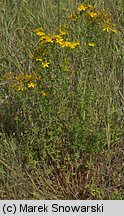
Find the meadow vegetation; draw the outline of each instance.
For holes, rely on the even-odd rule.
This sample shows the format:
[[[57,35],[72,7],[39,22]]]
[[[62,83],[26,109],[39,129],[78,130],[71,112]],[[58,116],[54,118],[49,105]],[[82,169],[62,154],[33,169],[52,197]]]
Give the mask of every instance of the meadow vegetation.
[[[85,2],[70,0],[41,0],[33,1],[25,0],[1,0],[0,5],[0,20],[1,32],[0,37],[1,41],[0,46],[0,199],[124,199],[124,29],[124,5],[123,0],[115,1],[83,1]]]

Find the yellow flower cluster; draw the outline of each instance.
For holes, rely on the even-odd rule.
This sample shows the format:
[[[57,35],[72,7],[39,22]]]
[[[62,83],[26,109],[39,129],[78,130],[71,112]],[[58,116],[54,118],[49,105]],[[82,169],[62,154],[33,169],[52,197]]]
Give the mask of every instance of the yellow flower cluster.
[[[86,43],[82,44],[85,46],[94,47],[97,45],[93,42],[88,42],[90,43]]]
[[[96,5],[85,4],[81,4],[76,8],[76,12],[75,14],[71,14],[68,18],[70,20],[74,21],[78,19],[79,16],[83,14],[84,16],[92,21],[98,21],[102,22],[102,27],[103,31],[116,33],[117,35],[118,31],[114,26],[115,25],[112,20],[112,15],[104,10],[103,8],[103,10],[99,9],[96,8]]]
[[[89,9],[93,9],[96,8],[96,5],[84,4],[80,4],[80,5],[77,9],[77,11],[82,12],[80,11],[85,11]]]
[[[97,19],[101,20],[99,19],[103,20],[107,18],[107,19],[111,17],[111,15],[104,10],[97,9],[96,6],[97,5],[84,4],[80,4],[80,6],[76,8],[76,10],[78,15],[83,14],[81,13],[84,12],[86,13],[83,13],[85,15],[88,17],[92,18],[93,19]]]
[[[71,42],[67,40],[65,41],[58,41],[57,43],[62,47],[68,47],[72,49],[73,49],[80,45],[80,43],[78,42]]]
[[[9,82],[11,87],[19,91],[29,90],[34,89],[34,91],[41,94],[45,96],[46,94],[43,90],[41,84],[40,84],[42,79],[41,78],[40,74],[49,68],[50,65],[55,66],[56,62],[56,56],[58,55],[59,57],[59,52],[64,49],[68,48],[68,50],[72,49],[72,50],[81,45],[89,47],[89,49],[91,49],[97,46],[95,42],[93,41],[96,41],[94,35],[94,34],[90,34],[86,32],[86,39],[84,39],[88,42],[82,42],[83,40],[82,33],[82,29],[81,27],[79,31],[79,35],[76,36],[75,33],[76,32],[73,28],[77,27],[80,22],[75,22],[76,25],[71,26],[73,25],[68,26],[68,32],[65,31],[66,27],[57,29],[57,33],[53,34],[46,34],[41,27],[34,30],[35,34],[39,37],[39,42],[33,55],[31,55],[31,58],[40,63],[37,68],[38,73],[34,72],[26,73],[21,73],[15,74],[11,72],[6,74],[3,78],[3,81],[7,81]],[[104,10],[98,9],[97,10],[96,5],[84,4],[80,4],[75,10],[75,14],[72,14],[67,18],[72,21],[78,21],[76,20],[83,21],[79,18],[83,18],[85,22],[83,23],[88,25],[92,28],[87,28],[88,30],[92,31],[93,28],[94,33],[96,30],[96,26],[101,26],[101,28],[100,32],[112,32],[117,34],[119,33],[117,29],[116,30],[116,26],[113,22],[112,15],[106,11]],[[69,61],[71,54],[69,57],[70,51],[65,56],[69,55],[68,56],[65,62],[61,61],[62,63],[59,62],[61,67],[65,71],[71,71],[71,65]],[[72,41],[73,36],[75,37],[73,38],[78,38],[76,41]],[[60,56],[59,60],[61,58],[62,54]],[[55,52],[57,55],[54,56]],[[69,33],[71,32],[72,34]],[[50,75],[52,78],[51,74]]]
[[[10,81],[11,87],[14,88],[19,91],[23,91],[27,89],[28,88],[35,88],[37,86],[36,82],[37,84],[37,80],[41,80],[41,77],[39,76],[34,72],[25,74],[23,73],[16,75],[11,72],[8,75],[8,73],[3,77],[3,81],[4,80]]]
[[[48,68],[50,63],[51,62],[46,61],[42,61],[44,60],[40,57],[36,57],[36,59],[34,60],[39,61],[42,63],[43,68]]]
[[[88,46],[93,47],[97,46],[96,45],[95,43],[90,43],[89,41]]]
[[[44,68],[48,68],[51,61],[47,60],[50,58],[49,53],[49,48],[51,43],[52,47],[51,45],[52,49],[55,44],[56,47],[56,45],[62,48],[68,47],[66,48],[74,49],[79,46],[80,46],[80,43],[77,41],[73,42],[69,41],[68,36],[67,38],[68,33],[60,28],[58,31],[60,32],[57,34],[49,35],[51,34],[45,34],[45,32],[40,28],[37,29],[35,29],[34,32],[40,37],[40,41],[38,49],[37,48],[35,55],[34,53],[33,58],[37,61],[41,62],[42,67]],[[95,43],[91,42],[87,43],[82,44],[85,46],[94,47],[97,45]],[[88,4],[88,8],[91,8],[90,4],[89,6]]]
[[[33,31],[39,36],[40,40],[39,45],[34,55],[33,56],[33,60],[34,58],[36,62],[37,61],[41,62],[42,69],[50,67],[49,66],[51,62],[52,64],[51,55],[50,53],[53,53],[54,47],[61,47],[62,49],[65,48],[74,49],[80,45],[81,44],[77,41],[72,42],[68,39],[67,32],[60,28],[59,30],[58,28],[57,34],[49,35],[51,34],[45,34],[45,32],[40,28],[36,29]]]
[[[64,31],[60,29],[59,32],[59,34],[54,35],[50,36],[52,35],[46,35],[40,28],[33,31],[40,37],[41,46],[42,45],[45,43],[50,43],[54,44],[53,43],[58,45],[63,48],[65,47],[69,47],[69,48],[73,49],[80,45],[79,42],[71,42],[67,39],[63,38],[63,36],[67,35],[67,32]]]
[[[88,17],[95,20],[102,21],[107,22],[105,21],[111,18],[111,14],[108,13],[104,10],[100,10],[95,8],[95,9],[87,11],[87,14],[86,12],[87,17]]]
[[[104,25],[103,27],[103,31],[108,32],[112,32],[118,34],[119,33],[118,30],[110,25]]]

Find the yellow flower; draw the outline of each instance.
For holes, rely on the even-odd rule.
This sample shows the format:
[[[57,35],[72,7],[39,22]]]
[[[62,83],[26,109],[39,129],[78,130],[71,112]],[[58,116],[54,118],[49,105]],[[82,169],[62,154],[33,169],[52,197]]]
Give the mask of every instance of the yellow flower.
[[[74,21],[77,19],[77,16],[72,14],[72,15],[69,16],[68,19]]]
[[[48,94],[43,91],[38,91],[36,92],[44,96],[48,96],[46,95]]]
[[[93,47],[97,46],[96,45],[95,43],[90,43],[89,41],[88,46]]]
[[[44,36],[45,34],[40,27],[39,29],[35,29],[34,32],[39,36]]]
[[[67,32],[61,29],[59,29],[60,35],[62,35],[62,36],[67,34]]]
[[[40,35],[40,40],[45,42],[52,43],[53,43],[53,41],[50,35],[46,35],[44,32],[44,30],[43,32],[41,28],[38,29],[35,29],[34,31],[39,37]]]
[[[17,76],[15,76],[15,80],[19,80],[20,78]]]
[[[77,9],[79,12],[84,11],[88,8],[86,5],[81,4]]]
[[[65,47],[69,47],[70,46],[70,42],[68,41],[64,41],[63,44]]]
[[[54,43],[53,42],[52,38],[48,35],[43,35],[40,39],[43,41],[50,43]]]
[[[42,58],[37,58],[34,60],[39,61],[43,62],[42,61]]]
[[[79,46],[79,42],[70,42],[68,45],[69,47],[73,49],[78,46]]]
[[[118,34],[118,31],[115,29],[111,29],[111,31],[117,34]]]
[[[77,9],[79,12],[84,11],[86,11],[88,9],[95,9],[96,7],[96,5],[85,4],[81,4]]]
[[[23,83],[20,83],[18,87],[17,88],[18,91],[23,91],[24,89],[25,88]]]
[[[33,82],[29,82],[31,83],[28,83],[28,87],[30,88],[34,88],[36,86]]]
[[[79,42],[75,42],[65,41],[60,41],[59,44],[61,47],[69,47],[73,49],[79,45]]]
[[[46,62],[42,62],[43,68],[48,68],[50,63],[51,62],[44,61]]]
[[[65,41],[64,41],[58,41],[58,43],[62,48],[68,45],[67,44]]]
[[[71,42],[67,41],[64,41],[58,44],[62,47],[68,47],[73,46]]]
[[[92,9],[96,8],[96,5],[93,5],[87,4],[88,9],[91,8]]]
[[[89,16],[93,18],[96,18],[98,14],[95,12],[91,12],[87,14],[89,15]]]
[[[103,31],[109,32],[111,29],[109,26],[105,26],[104,28],[103,26]]]
[[[41,91],[41,93],[44,97],[45,96],[47,95],[48,94],[43,91]]]
[[[27,80],[30,80],[32,77],[32,75],[30,74],[26,74],[25,76]]]
[[[118,34],[118,31],[115,29],[108,26],[104,26],[106,27],[103,27],[103,31],[109,32],[112,31],[114,33]]]
[[[57,43],[61,43],[63,40],[62,36],[60,35],[54,35],[52,38],[52,40],[56,42]]]

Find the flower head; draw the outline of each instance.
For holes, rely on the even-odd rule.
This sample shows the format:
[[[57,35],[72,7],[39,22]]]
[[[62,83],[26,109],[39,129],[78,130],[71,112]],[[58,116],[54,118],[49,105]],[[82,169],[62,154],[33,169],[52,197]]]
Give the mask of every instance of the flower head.
[[[44,36],[45,34],[41,28],[37,28],[39,29],[35,29],[34,32],[39,36]]]
[[[79,42],[70,42],[68,45],[69,47],[73,49],[77,47],[78,45],[79,47]]]
[[[47,95],[48,94],[43,91],[41,91],[41,93],[44,97],[45,96]]]
[[[18,91],[22,91],[26,88],[25,87],[23,83],[16,83],[14,87],[13,85],[13,87],[17,88]]]
[[[95,18],[99,15],[95,12],[91,12],[87,14],[92,18]]]
[[[97,46],[96,45],[95,43],[90,43],[89,41],[88,46],[93,47]]]
[[[44,35],[39,39],[42,41],[49,43],[53,43],[53,41],[51,37],[49,36],[51,35]]]
[[[38,57],[34,60],[39,61],[43,62],[42,61],[42,58],[38,58]]]
[[[29,83],[28,84],[29,89],[30,88],[34,88],[36,86],[35,83],[31,82]]]
[[[52,38],[52,40],[56,42],[57,43],[61,43],[63,40],[62,36],[60,35],[54,35]]]
[[[118,34],[118,30],[113,28],[110,30],[114,33]]]
[[[50,63],[51,62],[44,61],[46,62],[42,62],[43,69],[44,68],[48,68]]]
[[[112,32],[118,34],[118,33],[117,29],[111,27],[107,25],[108,26],[104,26],[103,29],[103,31],[110,32]]]
[[[86,5],[81,4],[77,9],[79,12],[84,11],[88,8]]]
[[[60,28],[59,31],[60,35],[62,36],[67,34],[68,33]]]
[[[77,9],[79,12],[88,10],[89,8],[91,10],[92,8],[92,10],[96,8],[96,5],[85,4],[81,4]]]

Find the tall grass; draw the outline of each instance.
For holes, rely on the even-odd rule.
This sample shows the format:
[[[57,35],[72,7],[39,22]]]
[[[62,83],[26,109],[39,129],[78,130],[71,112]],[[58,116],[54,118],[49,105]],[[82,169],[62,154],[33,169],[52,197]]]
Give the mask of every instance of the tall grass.
[[[123,179],[124,169],[123,165],[124,123],[124,80],[123,63],[124,65],[123,26],[124,22],[123,17],[123,1],[109,1],[107,5],[105,1],[98,1],[97,6],[98,10],[105,10],[112,13],[113,21],[119,33],[109,32],[102,32],[100,23],[93,22],[85,17],[81,16],[75,21],[71,21],[67,18],[72,14],[76,15],[75,8],[81,1],[71,0],[67,1],[47,0],[42,1],[14,0],[1,0],[0,6],[1,14],[0,24],[1,26],[0,78],[1,76],[0,91],[0,161],[1,165],[0,172],[0,193],[1,199],[124,199],[123,187],[124,185]],[[72,42],[79,41],[81,45],[74,49],[62,48],[52,44],[45,44],[45,48],[48,54],[45,60],[50,60],[50,64],[48,68],[42,68],[41,62],[35,61],[42,55],[39,44],[39,39],[36,35],[33,30],[41,27],[44,31],[46,35],[52,35],[58,34],[58,26],[64,29],[68,32],[68,40]],[[14,88],[15,78],[23,77],[23,81],[28,82],[25,78],[26,74],[32,74],[36,73],[41,79],[36,80],[40,94],[37,93],[37,89],[31,87],[23,91]],[[86,5],[94,2],[92,1],[85,1]],[[97,46],[88,46],[88,42]]]

